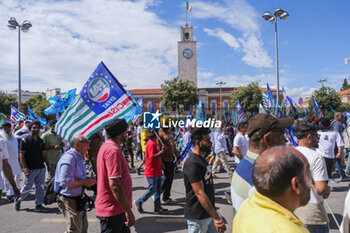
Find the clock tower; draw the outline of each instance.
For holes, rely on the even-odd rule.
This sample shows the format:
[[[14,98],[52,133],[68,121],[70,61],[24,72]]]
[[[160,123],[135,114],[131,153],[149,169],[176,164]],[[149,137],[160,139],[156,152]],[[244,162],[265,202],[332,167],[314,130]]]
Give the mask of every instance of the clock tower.
[[[178,75],[179,79],[184,80],[188,80],[197,87],[197,60],[196,41],[193,40],[193,26],[189,27],[186,23],[185,27],[181,27],[181,39],[178,43]]]

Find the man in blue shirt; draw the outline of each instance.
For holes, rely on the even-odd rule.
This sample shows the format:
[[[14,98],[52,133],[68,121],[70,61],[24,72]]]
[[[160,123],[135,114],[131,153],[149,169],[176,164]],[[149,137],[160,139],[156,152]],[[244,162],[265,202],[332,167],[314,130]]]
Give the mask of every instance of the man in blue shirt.
[[[79,208],[78,202],[84,192],[84,186],[90,187],[96,184],[96,180],[87,178],[86,175],[86,168],[84,162],[84,157],[87,153],[89,148],[89,141],[86,136],[78,135],[71,140],[70,144],[73,148],[62,155],[57,165],[55,176],[55,184],[54,186],[55,192],[59,193],[58,207],[66,219],[67,228],[67,232],[72,232],[87,233],[88,224],[87,219],[86,210],[83,208]]]

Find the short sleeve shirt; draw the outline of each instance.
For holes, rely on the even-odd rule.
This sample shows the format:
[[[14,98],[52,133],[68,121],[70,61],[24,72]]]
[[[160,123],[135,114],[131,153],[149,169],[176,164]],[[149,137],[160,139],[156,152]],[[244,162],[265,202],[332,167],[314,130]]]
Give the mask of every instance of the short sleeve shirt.
[[[44,162],[43,153],[45,150],[45,143],[39,136],[36,141],[32,136],[28,136],[21,140],[20,145],[20,151],[25,152],[24,156],[27,167],[30,170],[45,168]]]
[[[129,171],[128,164],[122,153],[122,151],[120,147],[112,141],[108,140],[101,146],[97,158],[97,195],[95,205],[96,215],[100,217],[109,217],[117,215],[125,212],[113,195],[109,185],[109,180],[112,179],[119,178],[122,187],[127,200],[131,208],[132,205],[132,182]]]
[[[155,157],[155,155],[160,151],[157,143],[150,139],[149,139],[146,146],[145,157],[145,176],[148,177],[154,177],[161,176],[161,159],[159,156],[156,160]]]
[[[44,140],[46,147],[51,147],[56,145],[60,145],[61,143],[60,139],[58,135],[53,133],[50,131],[49,131],[45,133],[40,137]],[[52,149],[46,151],[49,162],[49,164],[57,164],[59,160],[61,153],[61,151],[59,150],[52,150]]]
[[[344,146],[343,140],[342,139],[340,135],[337,131],[332,131],[329,130],[325,131],[318,131],[319,137],[320,135],[319,142],[319,148],[316,150],[319,151],[322,155],[322,156],[327,158],[334,159],[335,157],[334,150],[336,145],[337,146]]]
[[[4,159],[8,159],[9,157],[9,156],[5,142],[5,140],[4,139],[0,137],[0,173],[2,172],[3,168],[3,161]],[[5,187],[2,187],[2,182],[0,182],[0,188],[2,189]]]
[[[246,155],[249,148],[249,141],[248,141],[246,136],[239,133],[234,139],[234,146],[237,147],[241,155],[244,156]],[[241,161],[240,160],[236,155],[235,157],[235,161],[237,164]]]
[[[184,211],[186,219],[202,219],[210,217],[210,216],[202,206],[199,201],[192,188],[191,184],[197,182],[202,181],[204,186],[204,191],[212,205],[215,207],[215,202],[214,187],[212,177],[211,167],[207,163],[206,159],[197,154],[191,153],[188,158],[185,162],[183,168],[184,183],[186,191],[186,201]]]

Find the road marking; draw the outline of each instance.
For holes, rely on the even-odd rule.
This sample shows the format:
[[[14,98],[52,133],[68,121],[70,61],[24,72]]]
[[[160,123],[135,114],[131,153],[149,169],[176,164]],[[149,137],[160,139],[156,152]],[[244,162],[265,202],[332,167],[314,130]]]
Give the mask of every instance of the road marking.
[[[63,218],[45,218],[41,219],[41,222],[49,222],[58,223],[65,222],[65,219]],[[88,222],[96,222],[99,220],[95,219],[88,219]]]
[[[187,219],[183,218],[158,218],[157,217],[156,222],[162,223],[166,223],[177,222],[179,223],[180,222],[187,222]]]

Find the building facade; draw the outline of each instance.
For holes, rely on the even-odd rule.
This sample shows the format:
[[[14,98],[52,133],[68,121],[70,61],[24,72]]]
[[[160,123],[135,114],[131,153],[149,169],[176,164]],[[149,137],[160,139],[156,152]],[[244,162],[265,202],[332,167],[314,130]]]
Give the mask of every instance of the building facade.
[[[21,93],[21,102],[25,102],[29,99],[37,95],[41,95],[44,99],[46,96],[47,95],[43,92],[34,92],[26,90],[22,90]],[[18,89],[17,89],[13,91],[12,90],[12,95],[17,98],[19,97]]]

